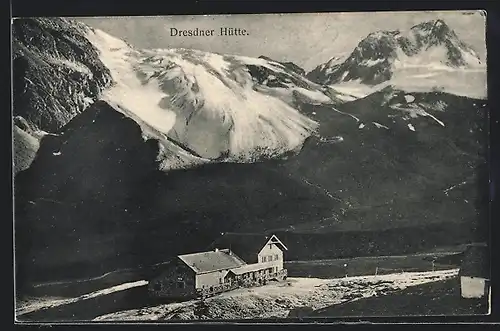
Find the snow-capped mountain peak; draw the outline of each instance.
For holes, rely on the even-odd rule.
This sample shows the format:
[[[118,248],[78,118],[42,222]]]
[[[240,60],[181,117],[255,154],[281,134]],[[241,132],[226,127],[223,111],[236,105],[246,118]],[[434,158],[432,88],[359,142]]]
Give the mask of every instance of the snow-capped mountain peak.
[[[421,23],[411,28],[411,33],[416,43],[417,49],[419,46],[425,48],[426,50],[433,47],[443,46],[447,51],[445,64],[456,67],[467,67],[479,65],[481,64],[478,54],[468,45],[461,41],[455,32],[442,20],[440,19]]]
[[[484,66],[477,53],[468,45],[461,41],[455,32],[443,20],[439,19],[416,24],[407,31],[394,30],[390,31],[376,31],[369,34],[359,43],[345,61],[339,63],[333,59],[319,66],[307,75],[310,79],[322,84],[329,85],[341,82],[354,81],[370,85],[376,85],[389,80],[393,77],[397,69],[414,68],[418,67],[424,70],[431,67],[446,70],[476,68]]]
[[[438,19],[421,23],[412,27],[411,30],[415,35],[419,35],[422,39],[427,39],[422,42],[429,44],[428,46],[436,45],[449,39],[458,39],[458,38],[454,31],[442,20]]]

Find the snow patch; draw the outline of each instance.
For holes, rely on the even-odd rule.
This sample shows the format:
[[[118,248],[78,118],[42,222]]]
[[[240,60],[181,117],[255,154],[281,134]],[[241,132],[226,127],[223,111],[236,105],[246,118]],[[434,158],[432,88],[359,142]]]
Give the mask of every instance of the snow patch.
[[[357,97],[349,95],[343,94],[338,94],[336,97],[341,100],[344,101],[348,102],[353,101],[358,99]]]
[[[408,94],[404,96],[407,103],[411,103],[415,101],[415,97],[412,95]]]
[[[368,67],[376,65],[385,61],[385,59],[384,58],[380,58],[378,59],[367,59],[361,62],[360,64],[364,66],[368,66]]]
[[[362,98],[381,90],[387,86],[391,85],[396,89],[402,90],[408,93],[431,92],[438,90],[455,95],[481,99],[487,99],[487,77],[486,70],[481,68],[466,68],[454,69],[446,66],[440,67],[438,66],[430,67],[424,66],[409,66],[394,70],[392,78],[385,82],[375,85],[368,85],[361,82],[360,79],[337,83],[328,86],[342,93],[354,96],[357,98]]]
[[[306,97],[306,99],[310,99],[307,101],[311,102],[324,103],[332,103],[332,101],[328,96],[323,93],[319,91],[314,91],[308,90],[304,88],[298,87],[295,88],[296,93],[298,93],[302,96]]]
[[[394,71],[393,76],[390,82],[395,88],[405,91],[409,93],[442,91],[447,93],[474,98],[483,99],[487,99],[487,77],[486,70],[481,68],[459,68],[455,69],[446,66],[442,67],[425,67],[408,67]]]
[[[343,94],[356,98],[363,98],[371,94],[381,90],[390,84],[387,82],[378,85],[372,86],[364,84],[359,80],[352,80],[347,82],[343,82],[331,85],[329,87]]]
[[[333,137],[322,137],[320,138],[320,142],[325,143],[336,143],[344,141],[344,138],[341,136],[335,136]]]
[[[432,47],[418,53],[418,55],[409,56],[404,53],[402,49],[398,47],[396,50],[396,58],[392,65],[396,69],[401,69],[417,67],[442,70],[454,69],[443,63],[443,59],[447,59],[447,49],[444,47]]]
[[[344,53],[340,54],[331,58],[327,63],[323,64],[323,68],[326,66],[330,68],[334,66],[342,63],[348,57],[349,53]]]
[[[91,71],[88,67],[83,64],[78,62],[74,62],[61,57],[49,56],[48,55],[45,59],[46,61],[59,66],[63,66],[72,70],[73,71],[81,73],[90,77],[92,79],[93,75]]]
[[[372,122],[377,128],[381,128],[388,129],[390,128],[386,126],[376,122]]]
[[[458,184],[454,185],[452,185],[452,186],[448,188],[443,191],[447,197],[449,194],[449,192],[466,184],[467,184],[467,181],[464,181]]]
[[[428,117],[432,119],[445,128],[445,124],[435,116],[427,112],[418,105],[413,104],[406,108],[402,108],[400,104],[396,104],[390,107],[393,109],[399,110],[407,114],[412,118],[416,118],[419,116]]]
[[[360,129],[364,128],[365,126],[366,125],[362,123],[357,127]]]
[[[410,123],[407,124],[409,125],[407,125],[410,130],[412,131],[416,131],[414,126]]]
[[[256,58],[238,55],[233,55],[235,56],[229,56],[233,59],[243,64],[265,67],[273,71],[284,72],[283,70],[283,66],[280,64],[276,62],[272,62],[261,58]]]

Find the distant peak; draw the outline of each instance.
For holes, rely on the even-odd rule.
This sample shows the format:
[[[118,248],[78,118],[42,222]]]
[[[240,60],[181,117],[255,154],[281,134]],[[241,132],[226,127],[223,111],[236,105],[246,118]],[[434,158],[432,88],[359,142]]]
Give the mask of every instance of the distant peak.
[[[257,58],[262,59],[269,61],[276,61],[272,59],[271,58],[264,55],[261,55]]]
[[[376,37],[383,36],[392,36],[400,34],[400,31],[398,30],[378,30],[380,31],[371,32],[368,36]]]
[[[433,20],[420,23],[412,27],[411,29],[414,30],[428,31],[433,33],[438,32],[448,32],[452,30],[450,28],[445,21],[441,19],[436,19],[438,20]]]
[[[442,19],[435,19],[437,20],[433,20],[422,22],[414,26],[414,27],[423,26],[447,26],[447,23]]]

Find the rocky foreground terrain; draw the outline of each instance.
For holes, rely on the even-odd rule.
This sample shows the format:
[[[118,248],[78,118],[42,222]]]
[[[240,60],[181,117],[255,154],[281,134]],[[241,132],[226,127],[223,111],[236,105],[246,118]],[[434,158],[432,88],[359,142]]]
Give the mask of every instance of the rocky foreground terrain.
[[[137,321],[232,319],[279,318],[304,316],[318,310],[342,303],[354,301],[370,297],[382,297],[412,287],[432,282],[438,282],[457,277],[458,269],[422,272],[410,272],[373,276],[363,276],[332,279],[306,278],[290,278],[286,281],[253,288],[244,288],[225,293],[203,300],[193,300],[182,302],[156,303],[144,297],[146,281],[132,282],[97,291],[73,298],[60,298],[32,299],[19,304],[17,308],[18,318],[22,320],[41,320],[45,321],[58,320],[75,320],[116,321],[122,320]],[[132,309],[120,309],[123,305],[136,306]]]
[[[415,273],[388,275],[376,277],[350,277],[343,279],[291,278],[286,282],[273,284],[257,288],[241,289],[230,292],[202,301],[197,300],[183,303],[176,303],[100,316],[95,319],[99,321],[106,320],[125,320],[212,319],[241,319],[297,317],[306,312],[348,301],[374,296],[382,296],[412,286],[434,281],[439,281],[455,276],[457,271],[451,270],[432,273]]]

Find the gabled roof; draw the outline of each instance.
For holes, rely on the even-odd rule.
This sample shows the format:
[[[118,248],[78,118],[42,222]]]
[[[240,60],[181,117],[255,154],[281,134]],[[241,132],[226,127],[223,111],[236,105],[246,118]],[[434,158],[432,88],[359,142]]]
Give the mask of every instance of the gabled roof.
[[[188,254],[183,255],[179,255],[178,258],[183,262],[197,274],[206,273],[219,270],[238,268],[246,263],[240,258],[227,250],[219,250],[217,251],[211,251]]]
[[[463,276],[476,277],[481,277],[486,279],[490,279],[489,256],[489,250],[488,246],[479,244],[474,244],[468,246],[464,253],[463,261],[460,268],[459,275]]]
[[[268,240],[271,241],[273,243],[274,243],[281,247],[281,250],[285,251],[289,249],[283,244],[283,243],[276,235],[272,235],[270,239]]]
[[[250,272],[261,270],[268,268],[270,268],[276,266],[275,264],[267,262],[268,263],[257,263],[244,265],[237,268],[232,269],[229,271],[233,273],[236,275],[241,275]]]
[[[217,239],[210,247],[210,249],[219,248],[223,247],[228,248],[248,263],[256,259],[258,254],[264,246],[271,238],[275,238],[282,250],[287,250],[287,248],[275,235],[269,235],[253,233],[235,233],[227,232]]]

